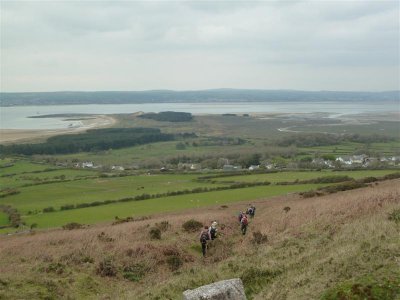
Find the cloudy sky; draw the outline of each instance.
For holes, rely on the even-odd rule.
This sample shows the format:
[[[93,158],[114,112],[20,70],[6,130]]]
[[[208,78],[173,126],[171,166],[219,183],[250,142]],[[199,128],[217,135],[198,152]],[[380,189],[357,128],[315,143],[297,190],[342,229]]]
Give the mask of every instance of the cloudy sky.
[[[218,88],[294,89],[309,90],[400,90],[399,59],[399,1],[261,1],[257,2],[219,1],[148,1],[144,2],[90,1],[1,1],[1,91],[122,90],[170,89],[183,90]]]

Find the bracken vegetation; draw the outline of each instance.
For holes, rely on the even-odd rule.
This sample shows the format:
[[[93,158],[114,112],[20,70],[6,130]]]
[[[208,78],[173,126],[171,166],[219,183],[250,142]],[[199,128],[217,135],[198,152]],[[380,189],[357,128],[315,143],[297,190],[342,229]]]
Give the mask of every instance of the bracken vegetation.
[[[247,235],[241,235],[235,214],[249,203],[233,203],[223,210],[219,206],[188,210],[181,213],[154,215],[151,219],[127,220],[113,226],[107,224],[85,227],[79,230],[56,230],[36,231],[34,235],[0,236],[0,299],[19,299],[181,299],[183,291],[224,279],[240,277],[243,281],[248,299],[396,299],[400,297],[398,260],[400,247],[398,219],[400,207],[400,179],[382,181],[377,185],[306,199],[295,194],[251,202],[257,207],[257,215],[250,221]],[[206,259],[202,258],[199,240],[200,227],[204,224],[209,224],[213,220],[220,222],[218,238],[210,243]],[[162,235],[162,239],[152,239],[148,232],[156,228]]]

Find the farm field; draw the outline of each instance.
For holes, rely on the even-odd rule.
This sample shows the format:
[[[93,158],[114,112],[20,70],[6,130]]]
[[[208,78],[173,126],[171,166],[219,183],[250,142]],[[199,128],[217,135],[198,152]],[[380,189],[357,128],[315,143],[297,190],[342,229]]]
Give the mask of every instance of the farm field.
[[[21,187],[27,185],[44,183],[50,181],[56,181],[73,180],[82,179],[88,177],[98,176],[99,172],[87,169],[84,170],[80,169],[54,169],[47,171],[33,172],[25,171],[17,173],[5,173],[0,179],[0,184],[1,188],[12,188]]]
[[[10,174],[28,172],[30,173],[35,172],[45,171],[47,169],[55,169],[54,165],[49,165],[43,164],[33,163],[29,161],[20,159],[15,162],[11,159],[0,159],[0,164],[3,168],[0,168],[0,176],[6,174]],[[9,164],[11,165],[9,166],[5,166]]]
[[[203,187],[210,187],[223,186],[223,184],[213,184],[193,181],[198,177],[195,175],[177,175],[170,174],[166,175],[152,175],[130,176],[120,177],[85,179],[73,181],[37,185],[19,188],[20,193],[0,199],[0,204],[4,204],[13,206],[23,213],[39,210],[51,206],[57,209],[66,204],[75,204],[107,200],[114,200],[144,194],[154,194]]]
[[[218,182],[247,182],[268,181],[272,183],[276,183],[280,182],[300,180],[307,180],[316,178],[320,177],[337,176],[348,176],[354,179],[358,179],[371,176],[375,177],[379,177],[396,172],[396,170],[366,170],[344,171],[332,171],[328,170],[320,171],[305,171],[297,172],[299,171],[285,172],[287,171],[273,173],[261,174],[256,174],[242,175],[236,176],[234,175],[225,177],[215,178],[210,179]]]
[[[377,143],[373,143],[369,144],[367,148],[364,144],[347,142],[348,143],[342,143],[338,145],[326,146],[319,146],[304,148],[299,148],[299,151],[306,152],[324,154],[331,154],[336,156],[343,155],[349,155],[360,149],[368,149],[368,151],[379,153],[382,155],[395,155],[400,153],[400,143],[398,142]]]
[[[5,226],[9,224],[9,222],[8,215],[0,211],[0,227],[3,226]]]
[[[105,205],[101,206],[48,213],[24,216],[24,220],[28,225],[36,223],[39,228],[58,227],[70,222],[74,222],[86,224],[91,224],[100,222],[111,221],[117,216],[121,218],[132,216],[142,216],[167,212],[176,212],[191,208],[196,208],[210,206],[215,206],[218,210],[220,205],[225,204],[242,201],[252,201],[258,199],[281,195],[285,195],[289,193],[307,191],[324,185],[320,184],[306,184],[304,185],[278,186],[262,186],[230,190],[218,191],[161,198]],[[236,216],[232,214],[232,219]]]
[[[348,176],[355,179],[373,176],[379,177],[396,172],[393,170],[373,170],[343,171],[337,172],[326,170],[322,171],[284,171],[280,172],[242,175],[236,175],[217,177],[224,173],[214,173],[216,177],[203,180],[204,174],[172,174],[134,175],[119,177],[74,178],[77,180],[34,185],[16,188],[20,193],[13,195],[8,195],[0,199],[0,204],[10,206],[18,210],[27,225],[35,223],[41,228],[60,226],[70,222],[90,224],[98,222],[111,221],[115,217],[140,216],[163,212],[178,211],[183,209],[230,203],[240,201],[252,201],[256,199],[296,192],[300,192],[318,188],[322,184],[311,184],[273,185],[280,182],[312,179],[331,176]],[[165,193],[202,188],[228,187],[232,184],[243,182],[254,183],[267,181],[272,182],[270,186],[258,186],[227,190],[193,193],[177,196],[166,196],[160,195]],[[143,195],[158,195],[157,198],[144,200],[115,203],[86,208],[78,208],[59,211],[62,206],[97,202],[109,200],[118,200]],[[72,170],[66,169],[66,174],[77,172],[77,174],[85,174],[86,170]],[[43,213],[42,210],[52,207],[56,211]],[[61,170],[56,170],[48,173],[61,172]]]

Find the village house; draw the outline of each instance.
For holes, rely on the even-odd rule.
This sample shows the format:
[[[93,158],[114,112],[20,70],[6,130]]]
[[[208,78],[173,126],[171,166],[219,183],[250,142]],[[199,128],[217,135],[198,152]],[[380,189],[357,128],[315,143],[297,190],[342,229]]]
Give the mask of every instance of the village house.
[[[247,169],[251,171],[259,169],[261,167],[258,165],[252,165]]]
[[[242,167],[240,166],[228,165],[224,165],[223,168],[224,171],[237,171],[242,170]]]

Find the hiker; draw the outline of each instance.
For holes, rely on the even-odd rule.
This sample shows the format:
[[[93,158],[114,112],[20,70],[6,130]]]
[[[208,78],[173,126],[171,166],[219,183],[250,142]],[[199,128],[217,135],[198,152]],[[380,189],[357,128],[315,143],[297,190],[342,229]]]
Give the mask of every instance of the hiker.
[[[205,257],[207,245],[207,240],[210,240],[211,238],[209,231],[209,227],[207,226],[205,226],[200,235],[200,240],[202,247],[203,258],[204,257]]]
[[[213,221],[209,229],[210,236],[211,240],[214,240],[217,236],[217,231],[218,231],[216,227],[217,227],[218,223],[215,221]]]
[[[241,223],[242,217],[246,214],[243,212],[239,212],[238,219],[239,223]]]
[[[255,210],[256,210],[255,206],[254,206],[250,204],[249,208],[247,210],[247,214],[249,214],[250,218],[253,218],[255,215]]]
[[[248,224],[248,219],[246,214],[245,213],[241,219],[241,230],[243,235],[247,234],[246,233],[247,228]]]

